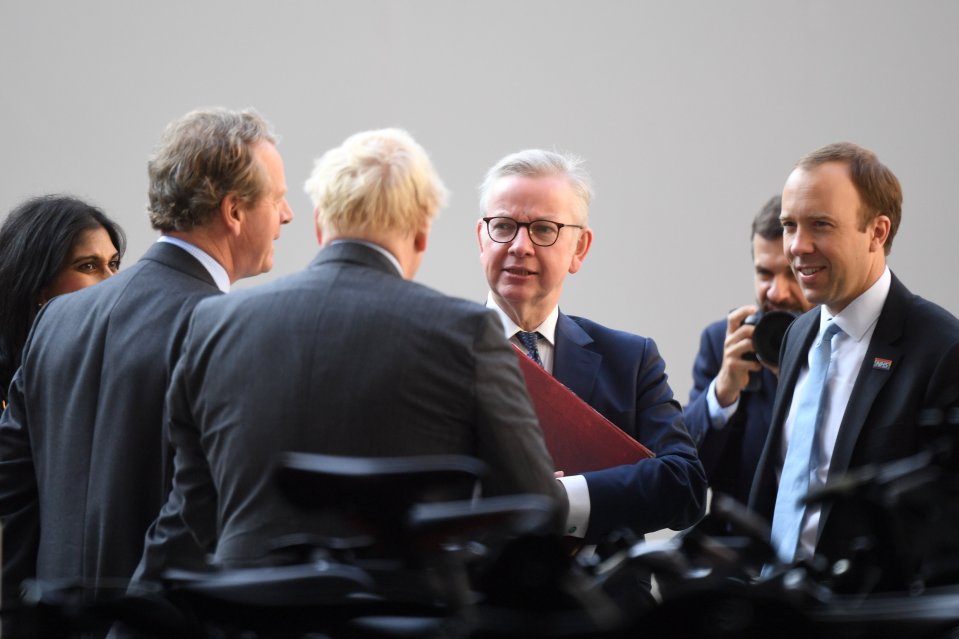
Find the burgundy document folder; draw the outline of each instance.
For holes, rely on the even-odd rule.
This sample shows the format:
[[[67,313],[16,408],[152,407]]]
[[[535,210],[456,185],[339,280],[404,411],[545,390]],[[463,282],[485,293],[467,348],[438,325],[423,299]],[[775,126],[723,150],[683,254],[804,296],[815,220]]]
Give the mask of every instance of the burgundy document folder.
[[[556,469],[570,475],[632,463],[655,456],[651,451],[625,433],[572,392],[519,349],[514,346],[527,387],[543,432],[547,448],[552,457]]]

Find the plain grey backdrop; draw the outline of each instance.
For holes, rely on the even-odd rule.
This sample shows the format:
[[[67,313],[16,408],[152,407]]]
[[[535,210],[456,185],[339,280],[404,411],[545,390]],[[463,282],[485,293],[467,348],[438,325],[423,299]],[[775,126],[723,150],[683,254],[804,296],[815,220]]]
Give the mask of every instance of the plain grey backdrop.
[[[119,221],[130,237],[125,264],[133,263],[156,237],[146,218],[146,159],[166,123],[199,106],[256,107],[278,131],[295,218],[277,243],[274,271],[239,285],[252,286],[304,267],[316,252],[310,204],[301,187],[316,157],[356,131],[393,125],[408,129],[428,151],[453,196],[434,230],[418,280],[450,294],[483,301],[487,291],[476,253],[477,187],[486,169],[504,154],[527,147],[569,150],[586,158],[597,192],[591,217],[596,239],[582,271],[568,279],[561,308],[611,326],[656,338],[667,363],[673,389],[685,404],[691,382],[691,368],[702,327],[753,298],[748,223],[765,200],[779,190],[797,158],[826,143],[848,139],[873,149],[904,183],[904,218],[889,264],[910,289],[959,314],[957,222],[953,197],[959,144],[959,3],[952,0],[508,1],[277,0],[273,2],[202,0],[51,2],[47,0],[0,0],[0,215],[31,194],[66,192],[88,199]]]

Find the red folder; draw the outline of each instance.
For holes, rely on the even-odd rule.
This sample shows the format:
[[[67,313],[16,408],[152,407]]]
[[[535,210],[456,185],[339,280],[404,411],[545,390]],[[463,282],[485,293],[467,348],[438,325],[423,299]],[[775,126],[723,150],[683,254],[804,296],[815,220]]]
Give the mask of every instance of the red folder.
[[[527,388],[541,426],[547,448],[552,457],[556,469],[570,475],[633,463],[654,456],[651,451],[628,435],[577,396],[514,345]]]

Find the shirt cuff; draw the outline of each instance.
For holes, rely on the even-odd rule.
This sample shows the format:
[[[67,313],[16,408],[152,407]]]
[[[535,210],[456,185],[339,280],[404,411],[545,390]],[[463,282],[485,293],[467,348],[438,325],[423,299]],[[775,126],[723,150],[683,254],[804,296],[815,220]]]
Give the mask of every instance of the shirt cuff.
[[[713,379],[707,390],[706,398],[711,425],[714,429],[722,429],[737,410],[740,399],[739,397],[731,404],[725,408],[721,406],[717,398],[715,388],[717,379]]]
[[[590,512],[590,501],[587,481],[581,474],[557,478],[566,491],[569,505],[568,515],[566,521],[565,534],[572,537],[585,538]]]

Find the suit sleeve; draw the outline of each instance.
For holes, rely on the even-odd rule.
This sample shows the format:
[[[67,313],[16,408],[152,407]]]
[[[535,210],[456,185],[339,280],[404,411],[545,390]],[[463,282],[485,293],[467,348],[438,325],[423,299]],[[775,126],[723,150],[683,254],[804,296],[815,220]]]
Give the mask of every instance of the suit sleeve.
[[[190,570],[207,569],[206,554],[214,549],[216,540],[217,495],[208,463],[201,445],[200,434],[191,411],[193,395],[202,391],[202,380],[195,379],[193,357],[190,347],[193,321],[185,342],[183,353],[174,371],[166,401],[170,437],[174,450],[174,470],[173,485],[167,501],[146,534],[144,552],[131,585],[135,589],[140,581],[160,579],[164,570],[172,567]]]
[[[542,494],[554,499],[558,506],[557,531],[566,517],[566,503],[565,492],[553,476],[553,463],[548,453],[515,356],[503,335],[499,319],[491,312],[485,315],[474,343],[476,362],[475,390],[477,421],[478,454],[480,458],[490,466],[490,475],[484,486],[486,495],[522,493]]]
[[[618,526],[627,526],[639,534],[667,528],[679,530],[694,524],[702,517],[705,507],[706,479],[694,445],[684,425],[682,410],[667,382],[664,363],[653,340],[647,338],[636,378],[635,413],[637,439],[653,451],[656,457],[633,464],[584,474],[588,484],[591,506],[590,521],[585,539],[587,543],[595,543]]]
[[[21,581],[35,576],[40,526],[36,476],[26,418],[22,384],[22,371],[18,370],[11,383],[8,398],[8,405],[0,420],[0,520],[3,526],[3,598],[5,602],[18,598]]]
[[[704,440],[711,430],[711,421],[706,394],[709,386],[718,374],[721,367],[721,353],[717,352],[708,327],[702,332],[699,349],[693,368],[693,386],[690,392],[690,400],[684,411],[686,427],[697,446],[701,446]]]
[[[721,370],[725,332],[725,322],[719,330],[715,324],[703,330],[700,346],[693,369],[693,377],[694,385],[690,392],[690,401],[684,410],[684,420],[687,428],[697,447],[700,460],[708,479],[714,477],[719,469],[720,461],[733,429],[729,427],[713,428],[707,397],[709,387]]]

